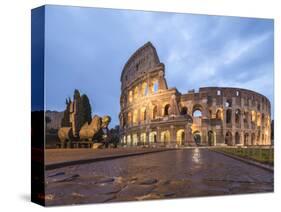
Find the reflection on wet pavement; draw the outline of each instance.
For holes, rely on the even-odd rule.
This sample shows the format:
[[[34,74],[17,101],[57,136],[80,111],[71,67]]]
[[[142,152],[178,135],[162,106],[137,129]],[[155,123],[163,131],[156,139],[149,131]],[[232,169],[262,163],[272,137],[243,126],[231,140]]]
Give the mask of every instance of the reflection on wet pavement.
[[[182,197],[189,197],[215,195],[236,194],[264,192],[273,192],[273,173],[264,170],[211,151],[205,149],[196,148],[190,149],[174,150],[146,155],[135,156],[80,165],[72,166],[46,171],[46,205],[74,204],[108,202],[136,200],[156,199]]]

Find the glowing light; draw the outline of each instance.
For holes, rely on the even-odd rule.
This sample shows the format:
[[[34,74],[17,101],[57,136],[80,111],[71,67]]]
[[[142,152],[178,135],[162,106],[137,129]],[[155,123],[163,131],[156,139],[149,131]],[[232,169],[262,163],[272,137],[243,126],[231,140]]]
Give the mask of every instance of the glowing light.
[[[201,157],[199,148],[195,148],[192,153],[193,153],[192,157],[192,161],[197,164],[201,162]]]

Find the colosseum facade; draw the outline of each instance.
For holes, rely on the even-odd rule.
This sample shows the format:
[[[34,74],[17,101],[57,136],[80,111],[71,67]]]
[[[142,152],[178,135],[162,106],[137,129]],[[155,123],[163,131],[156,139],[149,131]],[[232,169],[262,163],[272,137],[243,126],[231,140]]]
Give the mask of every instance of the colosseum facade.
[[[127,146],[142,145],[177,146],[185,146],[194,145],[207,146],[230,145],[230,146],[267,145],[271,145],[271,119],[270,114],[271,108],[269,100],[264,96],[256,92],[241,88],[217,87],[206,87],[200,88],[198,92],[191,90],[186,93],[181,93],[175,88],[169,88],[165,78],[165,68],[164,64],[160,62],[156,50],[152,44],[148,42],[134,53],[129,59],[124,67],[121,75],[120,120],[120,139],[122,144]]]

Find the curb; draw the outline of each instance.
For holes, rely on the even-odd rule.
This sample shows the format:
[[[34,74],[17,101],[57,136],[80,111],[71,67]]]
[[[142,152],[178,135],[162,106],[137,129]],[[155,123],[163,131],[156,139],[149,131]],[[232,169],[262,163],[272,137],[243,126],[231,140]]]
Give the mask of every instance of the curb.
[[[217,153],[224,155],[229,157],[240,161],[248,164],[251,165],[258,167],[271,172],[274,172],[274,166],[272,166],[264,164],[248,159],[247,159],[237,156],[229,154],[219,151],[217,151],[213,149],[208,149],[210,150]]]
[[[111,156],[102,157],[85,159],[80,160],[76,160],[63,162],[49,164],[45,164],[45,170],[50,170],[67,166],[82,164],[90,163],[95,162],[108,160],[120,158],[139,155],[155,153],[167,151],[171,150],[175,150],[177,149],[170,148],[168,149],[155,150],[153,151],[141,152],[133,153],[123,154]]]

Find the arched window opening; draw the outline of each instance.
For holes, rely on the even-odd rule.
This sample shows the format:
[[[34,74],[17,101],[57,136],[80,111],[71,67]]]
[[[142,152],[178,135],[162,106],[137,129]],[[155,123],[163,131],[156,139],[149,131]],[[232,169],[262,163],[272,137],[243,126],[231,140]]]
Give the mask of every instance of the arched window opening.
[[[150,131],[149,138],[149,143],[156,143],[157,141],[157,132],[153,131],[151,133]]]
[[[170,141],[170,133],[167,129],[166,131],[161,132],[161,142],[162,142],[166,143]]]
[[[222,115],[222,111],[219,109],[218,111],[217,109],[216,115],[216,119],[221,120],[223,119]]]
[[[170,106],[168,103],[166,106],[165,104],[164,111],[164,116],[168,116],[170,113]]]
[[[193,117],[201,117],[202,116],[202,112],[198,109],[196,109],[193,113]]]
[[[147,96],[148,94],[148,87],[146,82],[145,81],[142,85],[142,94],[143,96]]]
[[[225,144],[230,145],[232,145],[232,136],[231,132],[228,131],[225,136]]]
[[[214,146],[215,144],[215,137],[214,139],[215,135],[214,137],[214,132],[212,131],[208,131],[208,145],[210,146]]]
[[[136,109],[133,114],[133,122],[135,125],[138,121],[138,112]]]
[[[233,100],[229,99],[225,102],[225,107],[232,107],[232,101]]]
[[[235,144],[240,144],[240,136],[238,132],[236,132],[235,135]]]
[[[250,134],[246,133],[244,135],[244,145],[249,145],[249,135]]]
[[[251,138],[251,145],[255,145],[256,141],[255,140],[255,135],[256,134],[252,133]]]
[[[253,123],[256,122],[256,112],[255,111],[251,111],[251,120]]]
[[[260,144],[261,132],[259,129],[257,136],[257,145],[259,145]]]
[[[154,106],[153,108],[152,119],[156,119],[157,115],[157,106]]]
[[[240,123],[240,118],[241,112],[238,108],[235,112],[235,123],[238,124]]]
[[[127,140],[126,138],[127,142],[127,145],[132,145],[131,140],[131,136],[129,135],[127,135]]]
[[[146,121],[146,113],[147,115],[146,110],[145,108],[142,108],[141,112],[142,110],[142,121]]]
[[[201,133],[199,131],[195,131],[193,134],[193,138],[195,143],[197,144],[195,145],[200,145],[201,143]]]
[[[236,91],[236,96],[238,97],[240,93],[238,92],[240,91]]]
[[[177,131],[176,136],[176,140],[178,145],[182,145],[184,143],[185,139],[185,133],[183,129],[181,129]]]
[[[221,90],[217,90],[217,95],[220,96],[221,94]]]
[[[153,84],[153,92],[156,93],[158,92],[158,85],[159,87],[158,81],[155,81]]]
[[[143,146],[146,142],[146,133],[141,133],[140,138],[141,143]]]
[[[229,123],[227,124],[231,123],[232,119],[231,120],[232,116],[232,110],[230,109],[229,108],[226,112],[226,123]]]

